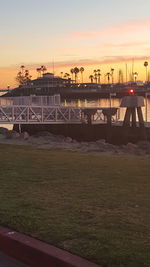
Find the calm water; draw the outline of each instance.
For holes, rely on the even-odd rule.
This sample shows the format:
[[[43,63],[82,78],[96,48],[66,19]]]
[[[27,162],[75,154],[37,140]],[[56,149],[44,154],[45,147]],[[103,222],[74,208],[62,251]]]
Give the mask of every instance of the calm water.
[[[113,98],[109,99],[103,99],[91,100],[87,100],[85,99],[84,101],[79,99],[75,101],[75,100],[68,102],[66,101],[61,104],[65,104],[63,105],[67,106],[86,107],[119,107],[121,102],[121,99],[111,97]],[[147,121],[150,122],[150,98],[146,99],[148,100],[145,99],[145,107],[142,108],[144,120],[145,120],[145,122],[147,117]],[[119,114],[120,120],[121,122],[123,119],[125,114],[125,110],[124,108],[120,108]],[[5,127],[11,129],[12,129],[12,125],[2,125],[1,123],[0,127]],[[1,92],[0,94],[2,95]],[[146,107],[147,105],[147,109]]]
[[[83,101],[79,99],[75,101],[67,102],[63,103],[67,106],[69,105],[70,106],[85,107],[120,107],[121,99],[116,98],[113,98],[109,99],[104,99],[90,100],[85,100]],[[144,100],[145,102],[145,107],[142,108],[144,120],[150,122],[150,97],[148,100],[148,98]],[[127,109],[123,108],[120,108],[120,120],[122,121],[124,119],[125,111]],[[147,105],[147,109],[146,107]]]

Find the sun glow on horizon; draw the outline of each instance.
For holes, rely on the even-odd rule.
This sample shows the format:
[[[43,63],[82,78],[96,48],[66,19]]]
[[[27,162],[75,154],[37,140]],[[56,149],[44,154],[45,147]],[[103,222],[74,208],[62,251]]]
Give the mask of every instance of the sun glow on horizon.
[[[75,64],[69,63],[71,64],[59,63],[60,62],[56,63],[52,66],[52,64],[46,66],[48,72],[55,73],[53,74],[60,77],[64,77],[66,73],[70,74],[70,78],[71,78],[71,74],[70,69],[76,67],[80,68],[84,66],[83,78],[83,82],[91,82],[90,75],[94,75],[94,70],[96,70],[100,69],[101,76],[100,79],[101,83],[107,83],[107,80],[106,73],[110,72],[112,67],[114,70],[114,81],[115,83],[119,81],[119,71],[121,70],[123,74],[123,80],[124,82],[129,81],[131,80],[132,72],[137,72],[138,76],[137,75],[137,80],[144,81],[146,80],[146,76],[145,72],[146,70],[144,66],[144,61],[146,60],[141,60],[137,61],[133,59],[129,60],[131,61],[117,62],[113,62],[101,63],[99,64],[94,62],[92,63],[87,64],[87,62],[81,64],[80,62]],[[9,84],[10,88],[14,88],[18,86],[17,82],[16,81],[16,77],[19,70],[20,72],[20,68],[6,68],[2,69],[1,67],[0,71],[0,75],[2,78],[0,82],[0,89],[6,89]],[[30,79],[36,79],[38,76],[36,69],[39,65],[34,65],[36,66],[25,66],[29,71],[32,78]],[[81,83],[82,81],[81,73],[79,73],[78,76],[78,83]],[[150,62],[149,64],[148,72],[150,75]],[[45,65],[46,64],[41,64],[41,65]]]

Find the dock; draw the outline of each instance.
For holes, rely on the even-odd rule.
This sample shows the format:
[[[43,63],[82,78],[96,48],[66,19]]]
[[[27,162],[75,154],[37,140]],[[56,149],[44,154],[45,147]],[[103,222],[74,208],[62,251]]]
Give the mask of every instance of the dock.
[[[0,106],[0,124],[86,124],[86,123],[90,124],[107,123],[108,118],[107,113],[109,113],[110,109],[105,107],[83,108],[76,107],[54,106],[40,106],[34,105],[36,106],[28,105],[7,105],[5,106]],[[117,108],[111,108],[112,119],[112,123],[119,121],[119,113]]]
[[[89,141],[101,139],[104,139],[108,142],[120,144],[131,142],[137,142],[140,140],[149,140],[150,134],[149,122],[145,124],[141,107],[144,106],[144,99],[140,96],[128,96],[124,98],[120,107],[86,107],[66,106],[60,103],[60,98],[58,96],[40,96],[20,97],[3,99],[0,103],[0,124],[2,125],[13,124],[13,130],[21,132],[27,132],[32,135],[38,132],[48,131],[54,134],[69,136],[74,139],[78,140]],[[120,117],[120,110],[123,106],[126,110],[124,121],[121,122]],[[135,117],[137,112],[137,118]]]

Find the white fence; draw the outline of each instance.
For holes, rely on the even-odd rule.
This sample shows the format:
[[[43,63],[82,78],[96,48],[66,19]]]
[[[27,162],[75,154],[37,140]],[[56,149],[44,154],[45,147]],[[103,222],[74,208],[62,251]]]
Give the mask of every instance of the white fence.
[[[80,124],[84,123],[88,123],[87,108],[66,107],[62,106],[39,106],[13,105],[7,106],[0,106],[0,124],[63,124],[70,123],[74,124],[76,123]],[[91,122],[94,123],[102,123],[107,122],[106,116],[104,116],[105,112],[103,112],[109,109],[107,108],[96,108],[92,109],[91,107],[88,112],[92,112],[91,118]],[[116,109],[117,113],[112,116],[112,122],[115,122],[119,119],[118,114],[118,110]]]

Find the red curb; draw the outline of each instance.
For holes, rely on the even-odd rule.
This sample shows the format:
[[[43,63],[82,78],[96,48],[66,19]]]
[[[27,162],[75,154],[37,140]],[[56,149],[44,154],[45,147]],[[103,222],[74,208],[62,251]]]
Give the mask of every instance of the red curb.
[[[4,227],[0,227],[0,250],[7,254],[8,255],[17,259],[29,265],[29,266],[38,267],[100,267],[99,265],[92,263],[87,260],[63,250],[47,244],[43,242],[17,232]]]

